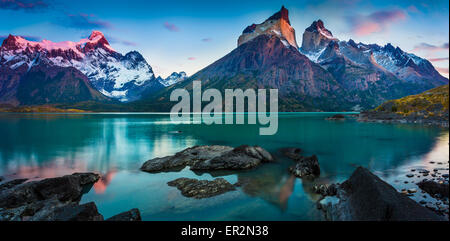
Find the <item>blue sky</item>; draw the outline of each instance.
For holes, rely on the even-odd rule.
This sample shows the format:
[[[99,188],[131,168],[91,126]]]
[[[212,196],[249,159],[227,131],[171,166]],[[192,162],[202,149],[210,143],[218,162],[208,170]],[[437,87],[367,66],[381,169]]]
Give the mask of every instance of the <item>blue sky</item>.
[[[101,30],[115,49],[123,54],[134,49],[142,53],[156,73],[164,77],[175,71],[185,71],[191,75],[233,50],[237,44],[237,39],[245,27],[253,23],[260,23],[284,6],[289,10],[291,24],[296,30],[297,40],[300,46],[303,32],[314,20],[321,19],[334,36],[342,40],[353,39],[357,42],[384,44],[389,42],[396,46],[430,60],[442,74],[448,77],[449,5],[448,0],[419,0],[415,1],[405,0],[390,1],[350,0],[321,0],[307,1],[303,0],[267,1],[245,0],[210,1],[178,0],[150,1],[138,0],[121,1],[109,0],[72,1],[56,0],[0,0],[0,39],[10,34],[21,35],[34,40],[46,39],[56,41],[77,41],[81,38],[87,37],[92,30]]]

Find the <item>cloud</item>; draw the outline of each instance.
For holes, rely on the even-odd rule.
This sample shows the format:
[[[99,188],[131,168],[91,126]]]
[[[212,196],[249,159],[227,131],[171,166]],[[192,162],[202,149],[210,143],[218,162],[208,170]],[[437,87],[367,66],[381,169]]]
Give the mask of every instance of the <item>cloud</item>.
[[[445,57],[441,58],[431,58],[427,59],[431,62],[434,62],[447,61],[449,60],[449,57]]]
[[[167,22],[166,21],[163,25],[164,27],[170,31],[175,32],[179,32],[180,30],[177,26],[171,23]]]
[[[112,24],[108,22],[100,20],[93,14],[90,14],[81,13],[77,14],[67,14],[67,25],[63,25],[71,28],[82,29],[108,29],[112,28]]]
[[[411,12],[416,13],[420,12],[417,8],[416,6],[412,5],[411,5],[406,9]]]
[[[449,43],[445,43],[439,46],[434,45],[426,43],[421,43],[418,45],[416,45],[412,51],[420,51],[433,52],[444,51],[448,51],[449,49]]]
[[[109,36],[105,36],[109,43],[112,44],[120,44],[128,46],[137,46],[138,44],[134,42],[126,40],[124,40],[114,37],[107,35]]]
[[[137,46],[137,43],[125,40],[124,40],[120,42],[122,44],[128,46]]]
[[[204,38],[200,41],[207,42],[211,42],[212,40],[212,38]]]
[[[37,0],[0,0],[0,9],[4,9],[17,11],[18,10],[38,10],[43,9],[48,7],[48,4],[41,0],[35,1]]]
[[[447,74],[448,76],[449,72],[449,68],[446,68],[436,67],[436,69],[439,73],[443,74]]]
[[[353,33],[359,36],[369,35],[370,34],[380,32],[389,27],[389,26],[406,18],[406,13],[401,10],[385,10],[381,11],[377,11],[372,13],[368,15],[359,15],[347,17],[347,20],[350,26]]]
[[[197,59],[194,57],[187,57],[189,58],[187,59],[192,61]]]

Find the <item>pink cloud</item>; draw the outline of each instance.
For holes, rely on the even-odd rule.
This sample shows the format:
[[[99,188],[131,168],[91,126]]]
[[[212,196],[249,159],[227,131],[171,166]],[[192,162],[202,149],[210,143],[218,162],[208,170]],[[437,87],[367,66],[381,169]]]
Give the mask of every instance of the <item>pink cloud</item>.
[[[188,57],[188,60],[196,60],[196,58],[194,57]]]
[[[359,36],[368,35],[374,33],[381,32],[386,29],[391,25],[402,20],[406,19],[406,13],[401,10],[387,10],[383,11],[377,11],[365,16],[361,15],[348,17],[348,22],[351,28],[352,32]]]
[[[418,45],[416,45],[412,51],[424,51],[432,53],[435,52],[444,51],[448,51],[449,49],[449,43],[445,43],[440,46],[438,46],[426,43],[421,43]]]
[[[65,26],[78,29],[108,29],[112,28],[112,24],[108,22],[101,20],[100,20],[93,14],[80,13],[78,14],[67,14],[68,20],[68,22]]]
[[[367,22],[363,23],[360,23],[358,27],[354,29],[354,33],[359,36],[363,36],[368,35],[375,32],[379,32],[381,30],[381,26],[379,24],[371,22]]]
[[[212,38],[204,38],[200,41],[207,42],[211,42],[212,40]]]
[[[170,31],[175,32],[179,32],[180,30],[177,26],[171,23],[167,22],[166,21],[163,25],[164,27]]]
[[[431,62],[435,62],[448,61],[449,59],[449,57],[446,57],[442,58],[429,58],[428,60]]]
[[[121,44],[128,46],[137,46],[137,43],[125,40],[124,40],[120,42],[123,43]]]
[[[420,12],[417,8],[416,6],[412,5],[410,5],[407,9],[408,11],[416,13]]]
[[[41,0],[35,1],[37,0],[0,0],[0,9],[17,10],[34,10],[46,8],[48,7],[47,3]]]
[[[444,75],[448,75],[449,73],[449,68],[436,67],[436,70],[440,73]]]

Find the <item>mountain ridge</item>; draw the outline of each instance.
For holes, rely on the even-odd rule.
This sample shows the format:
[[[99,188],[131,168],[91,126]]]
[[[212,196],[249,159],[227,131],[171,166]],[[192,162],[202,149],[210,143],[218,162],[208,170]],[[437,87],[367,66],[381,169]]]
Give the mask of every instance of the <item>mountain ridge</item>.
[[[448,83],[448,79],[440,75],[429,61],[395,47],[390,44],[384,45],[357,43],[353,40],[344,41],[336,38],[320,19],[315,21],[304,30],[301,47],[297,44],[295,30],[290,24],[289,12],[283,5],[280,10],[261,23],[245,27],[238,39],[237,47],[227,54],[189,77],[183,72],[174,72],[166,78],[156,77],[152,68],[138,51],[132,51],[123,55],[115,51],[100,31],[93,31],[89,37],[78,42],[67,41],[56,43],[46,40],[38,42],[26,40],[20,36],[8,35],[0,48],[0,103],[16,106],[32,104],[59,104],[97,109],[143,111],[169,111],[171,104],[168,99],[169,92],[176,88],[191,88],[193,80],[201,80],[204,88],[217,88],[222,91],[226,88],[279,88],[280,101],[280,111],[334,111],[372,109],[385,101],[421,92]],[[50,81],[41,81],[47,87],[39,88],[30,81],[22,81],[32,78],[31,74],[39,75],[33,68],[39,68]],[[64,72],[59,80],[67,84],[66,88],[56,85],[51,68]],[[76,93],[81,95],[72,97],[60,95],[62,93]],[[53,95],[47,89],[56,89],[58,94]],[[70,103],[58,103],[63,100]],[[32,91],[25,94],[24,90]]]

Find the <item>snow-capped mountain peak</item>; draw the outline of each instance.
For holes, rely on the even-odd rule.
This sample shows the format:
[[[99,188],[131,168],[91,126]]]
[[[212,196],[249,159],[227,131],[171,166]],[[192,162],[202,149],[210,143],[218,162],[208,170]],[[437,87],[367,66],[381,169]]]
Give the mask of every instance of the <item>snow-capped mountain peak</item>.
[[[372,44],[357,43],[351,39],[347,41],[341,41],[333,36],[331,32],[325,28],[323,21],[317,19],[304,31],[302,45],[299,51],[314,62],[318,63],[327,68],[333,63],[335,67],[343,65],[360,68],[382,75],[392,75],[401,80],[425,86],[435,87],[441,84],[445,84],[448,80],[439,74],[434,68],[430,62],[413,54],[405,52],[401,49],[389,43],[383,46]],[[346,68],[341,67],[343,71]],[[373,78],[369,76],[367,79]]]
[[[33,41],[27,40],[20,36],[15,36],[10,34],[3,42],[2,47],[1,47],[3,51],[11,51],[15,53],[24,52],[22,51],[31,52],[47,52],[50,56],[55,57],[59,56],[67,58],[83,58],[85,54],[98,48],[102,48],[109,52],[116,52],[109,44],[109,43],[104,36],[100,31],[93,31],[89,38],[82,39],[78,42],[66,41],[58,42],[54,42],[45,39],[41,41]],[[66,54],[69,52],[73,53],[75,54]]]
[[[79,70],[87,76],[93,86],[99,91],[108,97],[115,98],[121,101],[128,101],[140,98],[141,92],[149,90],[145,87],[148,85],[154,86],[155,78],[152,68],[138,52],[133,51],[123,55],[117,52],[112,48],[102,32],[98,31],[93,31],[89,37],[76,42],[69,41],[57,42],[53,42],[48,40],[36,41],[30,41],[18,36],[9,35],[4,41],[0,49],[0,66],[7,65],[11,69],[15,69],[25,64],[28,66],[28,70],[39,64],[45,64],[63,67],[73,67]]]
[[[177,72],[173,72],[171,75],[164,79],[160,77],[157,78],[157,79],[160,83],[166,87],[177,83],[182,81],[186,79],[187,78],[187,74],[183,71],[178,73]]]

